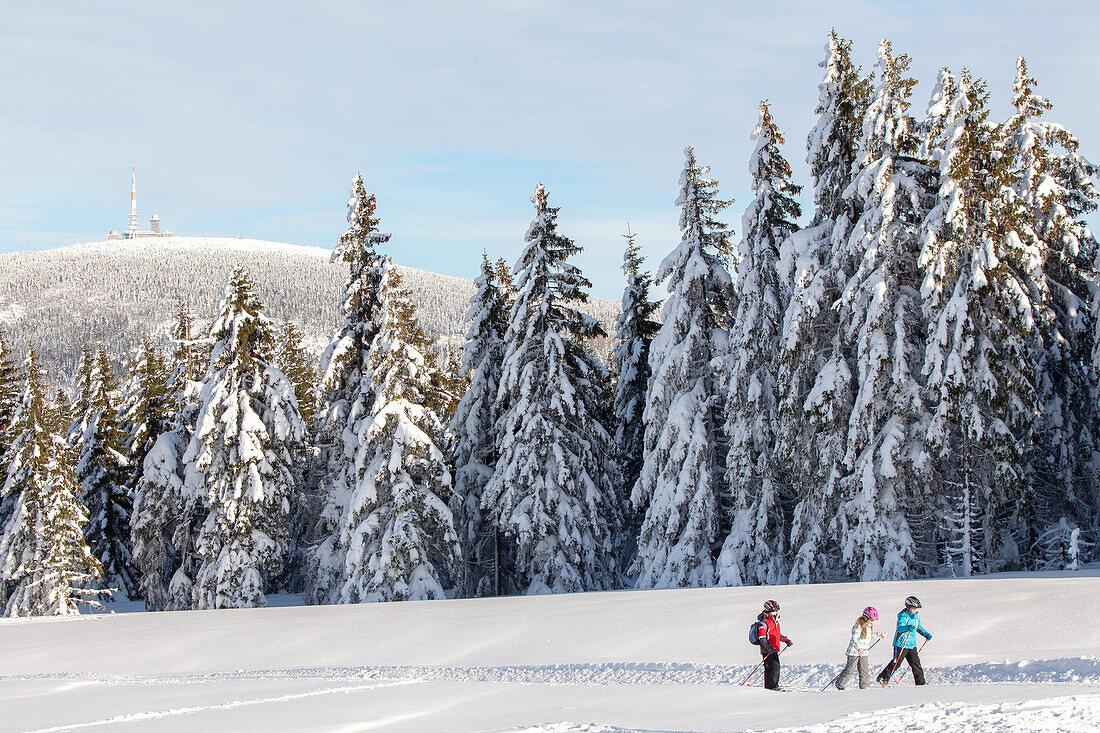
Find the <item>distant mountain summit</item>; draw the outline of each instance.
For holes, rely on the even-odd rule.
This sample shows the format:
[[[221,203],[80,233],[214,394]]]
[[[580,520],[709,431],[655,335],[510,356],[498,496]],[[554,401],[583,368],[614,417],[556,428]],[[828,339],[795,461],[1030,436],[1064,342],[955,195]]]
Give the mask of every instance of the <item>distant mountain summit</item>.
[[[82,343],[102,341],[117,360],[137,344],[143,331],[166,338],[175,320],[177,298],[182,298],[203,326],[209,321],[231,270],[238,265],[248,270],[270,317],[299,324],[312,351],[317,354],[327,343],[337,319],[346,267],[329,261],[331,249],[249,239],[177,236],[85,243],[49,250],[0,254],[0,320],[17,350],[32,342],[51,377],[67,385],[74,375]],[[418,305],[422,323],[430,336],[460,342],[464,332],[463,317],[474,288],[471,281],[401,266],[402,274]],[[618,303],[593,298],[585,310],[598,318],[609,332],[618,313]],[[606,352],[606,343],[596,346]]]

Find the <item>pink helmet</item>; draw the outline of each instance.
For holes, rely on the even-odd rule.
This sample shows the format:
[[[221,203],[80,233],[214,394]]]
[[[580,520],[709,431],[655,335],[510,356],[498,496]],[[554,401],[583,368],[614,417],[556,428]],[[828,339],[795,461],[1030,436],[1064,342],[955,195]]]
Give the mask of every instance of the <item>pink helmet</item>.
[[[872,621],[876,621],[879,619],[879,615],[877,609],[873,607],[868,607],[863,610],[863,615]]]

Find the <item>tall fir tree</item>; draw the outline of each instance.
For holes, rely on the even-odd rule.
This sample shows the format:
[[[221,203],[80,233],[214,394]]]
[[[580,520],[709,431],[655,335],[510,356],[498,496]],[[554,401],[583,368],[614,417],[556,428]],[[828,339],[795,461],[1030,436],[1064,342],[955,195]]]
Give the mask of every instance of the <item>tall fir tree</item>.
[[[458,592],[465,597],[506,595],[519,592],[514,573],[514,559],[506,554],[509,547],[481,507],[482,495],[499,457],[497,427],[499,417],[496,400],[504,355],[504,338],[508,325],[507,294],[499,279],[499,270],[483,255],[481,269],[465,317],[467,328],[462,370],[469,382],[450,424],[453,441],[452,455],[455,469],[455,488],[452,505],[462,556]]]
[[[130,535],[130,518],[133,501],[130,482],[130,464],[125,454],[124,437],[119,425],[116,393],[118,386],[103,345],[99,344],[95,352],[82,405],[84,410],[74,421],[84,428],[74,441],[77,458],[75,468],[81,499],[88,512],[86,537],[93,554],[102,565],[102,587],[119,591],[131,599],[139,598],[139,576],[133,565]]]
[[[840,547],[840,574],[862,580],[890,580],[908,578],[915,572],[916,552],[906,513],[909,507],[922,505],[930,496],[923,437],[927,424],[920,377],[924,332],[921,317],[917,261],[920,251],[920,225],[934,203],[935,174],[927,162],[917,157],[920,139],[917,123],[909,113],[911,92],[916,80],[908,76],[909,56],[894,54],[889,41],[880,42],[876,67],[877,87],[864,119],[856,175],[845,194],[859,213],[847,241],[848,255],[856,264],[840,294],[839,305],[842,351],[849,356],[854,397],[848,424],[843,464],[845,474],[839,483],[835,519],[829,526]]]
[[[1013,97],[1015,113],[1006,124],[1006,134],[1016,159],[1015,190],[1043,249],[1043,270],[1049,299],[1036,320],[1042,341],[1036,358],[1038,367],[1037,398],[1040,414],[1027,460],[1030,488],[1027,511],[1027,549],[1033,566],[1045,569],[1081,565],[1080,551],[1094,542],[1099,509],[1095,455],[1100,454],[1100,428],[1096,403],[1097,377],[1091,358],[1092,335],[1096,327],[1096,313],[1089,307],[1098,286],[1097,242],[1082,217],[1095,209],[1100,193],[1095,182],[1100,169],[1079,154],[1080,141],[1060,124],[1041,119],[1053,105],[1034,90],[1037,85],[1023,58],[1019,58]]]
[[[138,573],[140,593],[149,610],[161,610],[167,605],[168,565],[168,550],[170,543],[166,526],[171,521],[169,509],[161,504],[163,497],[143,481],[145,460],[162,436],[173,429],[173,396],[169,387],[170,373],[163,354],[148,334],[144,334],[130,365],[130,375],[125,390],[125,401],[120,409],[120,422],[127,439],[124,451],[129,463],[133,507],[130,517],[130,536],[133,564]]]
[[[72,398],[68,404],[68,411],[70,419],[67,432],[67,440],[73,449],[79,451],[79,445],[88,427],[85,421],[87,417],[93,413],[91,402],[91,392],[93,387],[95,363],[95,351],[90,343],[84,343],[81,348],[81,354],[75,378]]]
[[[515,267],[518,294],[511,310],[501,380],[498,394],[500,453],[493,475],[483,492],[482,507],[514,548],[516,569],[527,594],[608,589],[617,581],[612,542],[620,521],[614,495],[613,443],[607,428],[610,397],[606,370],[586,349],[583,341],[604,334],[597,321],[569,305],[586,302],[591,284],[568,259],[582,249],[557,231],[557,209],[549,206],[545,188],[539,183],[532,198],[536,214],[525,236],[526,246]]]
[[[923,311],[928,330],[923,371],[932,409],[926,440],[933,460],[934,482],[942,489],[935,498],[940,558],[954,573],[988,572],[1015,566],[1021,561],[1019,508],[1025,501],[1026,470],[1022,450],[1033,426],[1036,407],[1036,377],[1033,356],[1038,347],[1036,313],[1046,299],[1042,252],[1013,187],[1015,156],[1003,128],[989,123],[985,84],[964,71],[953,99],[949,99],[940,160],[938,202],[925,220],[921,255]]]
[[[277,367],[292,381],[301,416],[307,425],[313,423],[316,412],[317,375],[303,346],[303,336],[298,326],[292,323],[284,323],[280,330],[274,358]]]
[[[203,499],[206,516],[196,542],[199,564],[193,584],[193,599],[196,609],[265,606],[264,592],[281,569],[287,553],[289,509],[300,484],[296,460],[302,453],[305,429],[299,413],[292,383],[269,359],[272,349],[272,327],[247,275],[237,267],[228,281],[209,335],[214,344],[210,364],[200,396],[201,405],[194,434],[183,457],[186,492]]]
[[[103,592],[87,588],[99,578],[101,567],[85,541],[84,530],[89,515],[79,498],[73,467],[73,457],[46,397],[43,376],[32,347],[23,366],[25,382],[11,425],[12,444],[4,482],[0,488],[0,497],[16,496],[11,516],[0,530],[0,595],[5,599],[4,616],[60,615],[79,613],[80,604],[99,606],[97,599]]]
[[[0,476],[6,475],[7,465],[7,451],[15,436],[11,434],[11,423],[19,405],[20,389],[20,375],[12,357],[12,351],[5,337],[3,329],[0,327]],[[0,532],[14,506],[14,495],[6,502],[0,498]],[[2,601],[2,590],[0,590],[0,601]]]
[[[449,503],[452,489],[451,473],[440,447],[444,425],[428,404],[434,387],[430,358],[431,344],[419,326],[414,305],[395,267],[387,261],[383,267],[377,333],[370,348],[368,365],[374,384],[374,402],[357,426],[356,476],[342,529],[342,545],[346,547],[345,576],[339,599],[345,603],[438,599],[446,597],[446,588],[454,588],[460,552]]]
[[[650,300],[650,290],[653,284],[652,274],[642,269],[645,260],[635,236],[628,228],[622,268],[626,279],[615,336],[615,346],[611,358],[615,386],[613,404],[614,443],[618,454],[618,483],[616,500],[624,517],[623,530],[615,540],[620,567],[627,569],[630,565],[637,547],[636,540],[642,518],[630,504],[630,495],[642,468],[644,453],[644,423],[642,419],[648,386],[651,376],[649,361],[650,345],[661,327],[656,318],[662,302]]]
[[[723,353],[734,306],[732,281],[725,264],[732,232],[715,217],[731,202],[719,200],[717,182],[708,177],[709,169],[697,161],[693,148],[685,148],[685,166],[680,178],[679,194],[681,242],[660,264],[656,278],[668,291],[661,328],[651,345],[649,362],[651,375],[644,414],[645,432],[643,466],[630,498],[635,508],[644,513],[634,568],[639,588],[694,586],[708,586],[715,583],[715,558],[721,542],[719,523],[723,490],[724,458],[719,446],[723,423],[717,389],[721,380],[719,359]]]
[[[134,548],[134,561],[140,572],[142,593],[147,610],[185,610],[193,607],[194,580],[199,562],[196,541],[206,516],[205,497],[201,493],[184,490],[184,455],[195,431],[200,407],[201,380],[209,364],[209,339],[195,332],[194,318],[181,299],[177,307],[177,320],[172,333],[173,359],[167,383],[169,423],[153,444],[142,462],[134,493],[134,511],[131,518],[131,537]]]
[[[300,481],[301,490],[296,492],[291,506],[289,528],[289,546],[285,575],[280,581],[289,592],[299,593],[304,589],[307,567],[306,552],[307,532],[321,511],[321,503],[314,486],[310,484],[313,452],[310,432],[315,420],[316,410],[317,376],[303,345],[301,331],[294,323],[285,323],[276,329],[276,342],[273,355],[275,365],[283,372],[293,385],[300,415],[307,430],[303,454],[295,457],[295,464],[301,472]]]
[[[346,581],[345,556],[348,548],[342,542],[342,530],[349,501],[361,474],[358,438],[362,421],[369,420],[374,401],[374,385],[369,362],[369,351],[379,328],[381,313],[381,286],[386,259],[376,249],[390,240],[390,235],[379,230],[376,196],[367,194],[361,175],[356,175],[352,182],[347,217],[349,229],[341,236],[331,260],[346,263],[349,269],[343,292],[341,311],[343,319],[321,360],[320,401],[318,408],[319,492],[324,508],[310,526],[306,597],[309,603],[333,603],[341,601],[341,589]]]
[[[796,198],[802,188],[791,183],[791,168],[778,149],[784,140],[770,112],[767,101],[759,103],[760,119],[751,137],[756,143],[749,162],[754,197],[743,216],[736,282],[738,305],[730,335],[730,372],[726,409],[726,432],[730,439],[726,467],[732,494],[733,518],[718,561],[717,580],[722,585],[774,584],[786,581],[791,485],[776,450],[779,433],[779,396],[778,373],[782,320],[789,294],[778,272],[779,246],[796,231],[801,209]]]
[[[851,60],[851,43],[831,31],[826,49],[825,76],[819,87],[818,120],[807,139],[808,161],[814,183],[815,212],[811,226],[792,236],[781,246],[780,273],[792,292],[784,317],[780,375],[780,451],[790,475],[798,477],[790,539],[790,582],[817,582],[826,579],[836,551],[826,529],[830,516],[835,509],[835,493],[843,472],[845,434],[852,401],[852,375],[841,347],[838,314],[832,306],[840,296],[840,285],[846,281],[854,268],[846,246],[850,228],[859,215],[852,200],[843,196],[858,171],[858,149],[864,115],[871,91],[871,82]]]

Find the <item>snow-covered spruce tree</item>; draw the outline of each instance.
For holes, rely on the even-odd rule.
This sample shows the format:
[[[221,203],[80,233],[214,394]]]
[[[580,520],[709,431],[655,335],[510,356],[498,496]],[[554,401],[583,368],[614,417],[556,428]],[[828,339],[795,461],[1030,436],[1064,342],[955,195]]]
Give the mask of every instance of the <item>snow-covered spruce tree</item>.
[[[304,454],[295,457],[295,463],[301,473],[299,485],[301,490],[296,492],[292,502],[289,526],[289,546],[285,573],[279,583],[290,592],[297,593],[303,591],[307,569],[305,542],[309,527],[320,513],[321,507],[320,498],[307,487],[311,474],[313,452],[310,444],[312,436],[307,433],[306,439],[303,443]],[[302,334],[294,323],[283,323],[276,331],[276,342],[273,356],[275,364],[287,377],[293,386],[301,417],[308,430],[314,425],[316,410],[317,375],[302,345]]]
[[[622,298],[622,308],[617,324],[614,349],[611,355],[612,370],[615,383],[613,405],[614,443],[619,455],[617,501],[624,518],[622,531],[615,539],[620,567],[628,569],[637,547],[636,540],[642,516],[635,512],[630,502],[630,495],[641,471],[644,453],[644,423],[642,419],[650,376],[649,358],[650,346],[661,326],[654,318],[659,311],[662,302],[649,300],[653,281],[651,273],[642,269],[644,258],[633,234],[628,229],[622,268],[627,281]]]
[[[784,141],[770,112],[767,101],[759,103],[760,119],[751,136],[756,145],[749,161],[754,197],[744,213],[735,288],[738,294],[738,306],[730,333],[730,370],[726,408],[726,432],[730,443],[725,462],[734,505],[731,527],[718,560],[717,577],[719,585],[776,584],[786,581],[791,486],[776,450],[779,431],[778,374],[782,320],[789,294],[778,272],[779,245],[798,229],[796,222],[802,211],[795,198],[801,189],[791,182],[791,168],[778,149]]]
[[[72,398],[69,402],[70,421],[67,431],[67,439],[70,446],[79,453],[80,449],[80,443],[88,426],[85,421],[88,416],[93,414],[90,396],[94,378],[93,373],[95,366],[95,351],[90,343],[83,343],[81,350],[81,355],[75,380]]]
[[[0,481],[6,476],[8,463],[8,449],[16,437],[12,423],[20,402],[21,381],[19,372],[12,358],[12,353],[0,327]],[[0,490],[0,537],[18,499],[18,493],[14,492],[6,494]],[[6,599],[4,583],[0,579],[0,610]]]
[[[209,360],[208,345],[196,338],[194,318],[182,299],[178,299],[177,304],[177,313],[176,322],[172,334],[173,342],[176,346],[174,357],[175,367],[174,372],[175,382],[190,381],[197,382],[201,380]]]
[[[586,302],[590,283],[568,259],[582,249],[556,230],[557,208],[549,207],[544,187],[539,183],[532,198],[536,214],[525,236],[526,246],[514,268],[518,293],[511,310],[501,382],[498,390],[500,453],[493,476],[483,490],[482,508],[514,549],[517,574],[528,595],[606,589],[613,586],[617,577],[612,540],[621,523],[614,495],[614,448],[607,427],[610,399],[606,370],[584,346],[583,340],[604,334],[597,321],[568,305]]]
[[[173,429],[173,396],[169,388],[170,373],[164,357],[148,334],[143,334],[141,343],[131,361],[131,374],[125,389],[125,402],[120,410],[120,421],[127,440],[125,451],[131,470],[133,507],[130,518],[130,535],[133,563],[139,574],[139,588],[148,610],[162,610],[167,604],[168,569],[170,541],[167,526],[171,520],[169,507],[163,505],[160,489],[144,479],[145,460],[161,437]]]
[[[938,202],[925,221],[919,264],[923,272],[923,310],[928,329],[923,374],[933,410],[926,439],[936,472],[939,543],[944,563],[955,573],[989,572],[1017,565],[1020,561],[1018,508],[1025,498],[1026,469],[1021,450],[1034,424],[1036,405],[1034,354],[1039,346],[1035,317],[1046,299],[1042,252],[1013,187],[1015,155],[1001,127],[989,124],[985,85],[964,71],[949,107],[940,164]]]
[[[723,538],[719,534],[719,515],[724,473],[718,438],[722,428],[719,370],[733,308],[732,281],[724,263],[729,251],[730,230],[715,218],[729,203],[718,198],[718,183],[707,176],[709,169],[697,162],[693,149],[688,147],[679,192],[681,242],[660,264],[655,280],[665,283],[669,298],[664,302],[662,327],[651,344],[649,360],[651,375],[643,419],[645,426],[643,467],[630,497],[635,508],[644,513],[634,570],[639,588],[709,586],[715,583],[715,558]]]
[[[843,352],[851,356],[854,398],[848,423],[844,459],[845,475],[838,487],[836,520],[829,526],[839,545],[842,573],[866,581],[901,579],[912,576],[917,553],[905,513],[908,506],[918,506],[929,499],[931,484],[924,462],[923,440],[927,422],[921,395],[920,373],[924,332],[921,317],[917,261],[920,251],[920,225],[933,204],[936,176],[928,163],[916,157],[920,141],[916,122],[909,113],[911,91],[917,80],[907,76],[910,60],[907,55],[894,56],[889,40],[880,43],[876,68],[877,86],[864,120],[856,176],[845,195],[861,214],[852,226],[847,245],[850,258],[857,263],[838,299]]]
[[[192,608],[194,583],[199,561],[196,544],[201,527],[206,518],[204,494],[184,490],[184,455],[194,433],[200,407],[201,379],[209,362],[208,339],[195,333],[194,319],[180,300],[173,334],[174,354],[168,386],[169,425],[156,439],[141,465],[141,474],[135,487],[135,506],[131,521],[131,537],[134,547],[134,560],[141,573],[142,594],[148,610],[183,610]]]
[[[451,474],[439,445],[444,426],[427,404],[432,388],[432,371],[428,356],[431,344],[419,326],[414,305],[395,267],[388,260],[383,264],[378,331],[370,348],[368,367],[374,383],[374,403],[356,424],[354,478],[342,530],[341,546],[346,547],[345,581],[339,593],[343,603],[441,599],[454,584],[460,552],[449,503],[452,488]]]
[[[1100,453],[1100,428],[1096,403],[1097,373],[1091,362],[1092,336],[1097,322],[1089,304],[1097,290],[1097,242],[1081,217],[1095,209],[1099,192],[1094,181],[1100,170],[1078,154],[1079,142],[1073,134],[1060,125],[1040,119],[1052,104],[1035,92],[1036,81],[1029,75],[1025,59],[1019,58],[1014,89],[1015,113],[1008,122],[1006,133],[1016,156],[1016,191],[1044,250],[1043,270],[1050,297],[1036,322],[1043,342],[1036,360],[1039,369],[1037,402],[1041,411],[1027,458],[1030,488],[1027,512],[1029,562],[1036,567],[1079,566],[1084,559],[1077,550],[1093,543],[1098,512],[1098,476],[1094,456]]]
[[[307,425],[313,423],[316,411],[317,374],[310,362],[302,343],[302,333],[294,323],[285,323],[280,330],[275,356],[276,365],[290,380],[293,385],[301,416]]]
[[[20,389],[20,375],[12,357],[12,352],[5,337],[3,329],[0,327],[0,477],[6,473],[5,453],[13,438],[7,431],[19,403]],[[4,524],[7,514],[2,504],[0,504],[0,528]]]
[[[341,589],[346,581],[345,568],[346,546],[341,543],[346,509],[362,468],[356,463],[359,450],[358,437],[366,428],[360,423],[372,420],[370,412],[374,404],[374,387],[368,362],[370,348],[378,331],[381,314],[381,283],[386,258],[375,249],[390,240],[390,234],[380,232],[375,195],[367,195],[361,175],[353,178],[347,216],[349,227],[333,251],[332,260],[347,263],[350,272],[344,286],[341,310],[343,320],[322,357],[317,421],[319,497],[324,509],[307,530],[311,546],[306,559],[306,601],[314,604],[339,602]]]
[[[141,342],[130,361],[128,378],[123,390],[123,402],[119,409],[119,423],[125,437],[124,454],[133,470],[134,482],[139,477],[144,459],[160,434],[168,430],[173,411],[169,386],[170,372],[164,356],[148,334],[142,334]]]
[[[814,183],[815,212],[811,226],[789,237],[781,246],[780,275],[790,288],[790,300],[785,312],[781,343],[779,451],[793,480],[796,503],[791,525],[791,582],[815,582],[825,580],[836,550],[828,540],[826,523],[835,509],[834,491],[844,471],[842,464],[851,399],[851,375],[846,354],[841,350],[838,314],[833,307],[854,267],[846,245],[850,227],[859,215],[854,200],[843,197],[858,169],[857,160],[862,124],[872,84],[851,61],[851,43],[832,31],[826,48],[825,77],[819,86],[818,120],[807,139],[808,159]]]
[[[521,591],[514,584],[514,560],[503,553],[511,546],[501,541],[500,533],[481,509],[482,491],[492,476],[498,457],[498,448],[496,399],[504,354],[504,337],[507,327],[506,295],[498,279],[498,272],[484,254],[480,274],[475,281],[476,292],[471,297],[465,319],[467,330],[462,370],[469,380],[469,386],[462,397],[450,425],[453,437],[452,458],[455,470],[455,489],[452,501],[452,508],[462,554],[458,592],[463,597],[507,595]]]
[[[247,275],[237,267],[228,282],[209,334],[214,344],[210,364],[201,393],[197,425],[184,457],[184,492],[203,497],[206,517],[196,542],[199,564],[193,586],[194,607],[202,609],[263,606],[265,587],[280,570],[287,551],[289,510],[300,481],[295,460],[302,455],[305,427],[299,414],[292,383],[269,359],[273,341],[272,327]]]
[[[103,591],[88,589],[99,578],[101,567],[85,541],[84,530],[88,515],[80,500],[73,470],[73,456],[57,424],[45,393],[42,374],[32,347],[23,366],[26,381],[12,422],[10,456],[0,496],[17,496],[7,524],[0,529],[0,593],[5,599],[4,616],[58,615],[79,613],[79,604],[99,606],[96,599]]]
[[[131,599],[138,598],[139,575],[133,565],[130,535],[130,518],[133,500],[130,491],[130,465],[125,453],[124,436],[119,426],[116,393],[118,385],[109,363],[105,347],[100,343],[96,350],[87,388],[83,414],[77,415],[74,421],[83,426],[83,432],[74,440],[77,459],[75,468],[81,499],[88,512],[88,522],[85,529],[87,541],[94,555],[101,564],[103,588],[121,592]]]

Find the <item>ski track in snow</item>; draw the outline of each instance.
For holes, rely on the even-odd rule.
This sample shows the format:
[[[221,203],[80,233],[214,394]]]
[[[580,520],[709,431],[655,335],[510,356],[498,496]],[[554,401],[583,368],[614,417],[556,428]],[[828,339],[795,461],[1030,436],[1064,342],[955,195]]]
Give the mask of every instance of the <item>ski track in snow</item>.
[[[1025,731],[1032,733],[1057,733],[1100,730],[1100,697],[1087,695],[988,705],[961,703],[931,703],[849,715],[833,721],[802,727],[771,729],[767,733],[1002,733]],[[564,722],[513,729],[515,733],[661,733],[653,729],[625,728],[595,724],[576,724]]]
[[[265,704],[291,701],[306,698],[334,694],[354,692],[370,689],[375,689],[413,683],[410,681],[394,681],[387,683],[365,684],[348,686],[273,697],[229,701],[225,703],[201,706],[193,706],[135,713],[129,713],[98,720],[37,729],[29,733],[57,733],[91,727],[110,726],[127,722],[146,721],[181,715]]]
[[[466,667],[388,666],[295,668],[173,675],[139,675],[135,676],[78,674],[0,675],[0,680],[58,679],[111,684],[167,684],[194,683],[234,679],[263,680],[396,681],[401,682],[446,681],[549,685],[604,685],[683,684],[739,685],[754,668],[753,685],[761,684],[759,669],[748,665],[712,665],[653,663],[585,663],[581,664]],[[930,684],[978,684],[1055,683],[1100,684],[1100,657],[1078,657],[998,663],[987,662],[946,667],[925,667]],[[789,689],[818,690],[830,682],[841,669],[841,665],[783,665],[782,684]],[[904,685],[912,685],[908,667],[903,667],[894,678]]]

